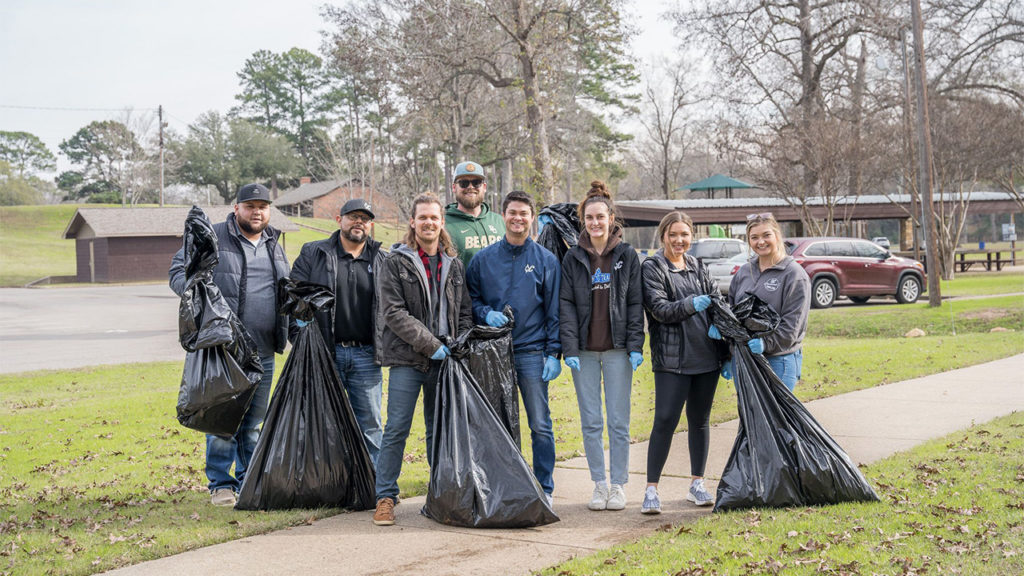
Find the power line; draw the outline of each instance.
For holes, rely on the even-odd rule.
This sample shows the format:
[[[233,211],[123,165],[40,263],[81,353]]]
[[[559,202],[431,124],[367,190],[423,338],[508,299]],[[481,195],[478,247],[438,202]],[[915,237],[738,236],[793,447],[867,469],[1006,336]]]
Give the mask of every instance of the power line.
[[[132,107],[110,108],[89,108],[67,107],[53,107],[31,106],[0,104],[0,108],[28,110],[53,111],[95,112],[121,112],[126,110],[157,111],[157,108],[136,108]]]

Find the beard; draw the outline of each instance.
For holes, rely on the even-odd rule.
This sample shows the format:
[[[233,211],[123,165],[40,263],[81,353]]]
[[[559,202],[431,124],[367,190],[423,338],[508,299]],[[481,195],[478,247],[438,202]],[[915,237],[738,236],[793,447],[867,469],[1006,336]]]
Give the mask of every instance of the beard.
[[[236,218],[236,222],[238,225],[245,233],[253,235],[261,233],[268,225],[268,221],[262,221],[258,227],[254,226],[249,222],[241,219]]]
[[[342,236],[347,240],[354,243],[360,244],[365,242],[367,238],[367,233],[363,230],[356,230],[351,228],[347,230],[341,230]]]
[[[482,190],[473,196],[468,195],[464,192],[458,192],[457,197],[458,203],[465,208],[469,210],[474,210],[482,204],[484,195]]]

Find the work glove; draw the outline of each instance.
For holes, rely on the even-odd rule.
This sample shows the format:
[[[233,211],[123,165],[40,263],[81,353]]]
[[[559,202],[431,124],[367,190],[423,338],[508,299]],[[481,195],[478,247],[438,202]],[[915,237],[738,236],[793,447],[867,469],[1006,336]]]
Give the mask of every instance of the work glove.
[[[299,328],[303,328],[309,324],[309,322],[303,320],[297,319],[294,320]]]
[[[565,364],[576,371],[580,371],[580,361],[579,357],[574,356],[570,357],[565,357]]]
[[[629,352],[629,358],[632,369],[635,372],[643,362],[643,355],[639,352]]]
[[[748,348],[755,354],[762,354],[764,351],[764,345],[763,340],[759,338],[748,340],[747,344]]]
[[[553,221],[551,217],[547,214],[543,214],[538,217],[538,234],[543,230],[544,226],[551,224]]]
[[[442,344],[435,352],[431,357],[432,360],[442,360],[446,358],[450,353],[450,351],[448,347]]]
[[[719,330],[716,325],[710,325],[709,329],[707,334],[709,338],[716,340],[723,340],[722,336]]]
[[[697,312],[703,311],[710,307],[711,301],[711,297],[707,295],[701,295],[693,298],[692,301],[693,306]]]
[[[721,371],[721,376],[726,380],[733,380],[732,369],[732,362],[730,361],[723,364]]]
[[[494,310],[490,310],[486,315],[485,320],[488,325],[494,327],[500,327],[505,325],[509,320],[507,316],[500,312]]]
[[[558,359],[553,356],[547,356],[544,365],[542,373],[542,380],[546,382],[554,379],[558,377],[561,371],[561,364]]]

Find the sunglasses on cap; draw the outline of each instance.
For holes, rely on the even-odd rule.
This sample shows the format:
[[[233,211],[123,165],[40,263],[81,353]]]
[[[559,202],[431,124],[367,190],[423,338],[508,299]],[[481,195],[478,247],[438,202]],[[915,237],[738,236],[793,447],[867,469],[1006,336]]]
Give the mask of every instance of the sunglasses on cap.
[[[460,188],[465,189],[471,187],[479,189],[483,183],[483,179],[463,179],[456,182]]]
[[[748,222],[756,220],[765,220],[770,219],[774,220],[774,215],[770,212],[766,212],[764,213],[750,214],[745,217]]]

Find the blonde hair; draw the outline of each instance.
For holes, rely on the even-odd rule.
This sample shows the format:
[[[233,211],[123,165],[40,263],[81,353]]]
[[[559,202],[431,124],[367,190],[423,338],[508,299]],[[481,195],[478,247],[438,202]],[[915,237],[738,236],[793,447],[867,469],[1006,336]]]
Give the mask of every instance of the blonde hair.
[[[582,226],[585,219],[585,209],[587,205],[599,202],[605,204],[609,212],[613,226],[617,224],[616,211],[614,204],[604,182],[599,180],[595,180],[591,182],[591,187],[584,199],[577,207],[579,220]]]
[[[771,213],[760,214],[748,219],[746,227],[746,232],[749,246],[749,235],[752,228],[756,226],[767,225],[773,230],[778,240],[776,247],[776,254],[783,257],[787,254],[784,242],[784,237],[780,225]]]
[[[682,223],[688,226],[692,236],[694,232],[692,219],[686,213],[679,211],[672,211],[665,215],[659,224],[656,232],[658,240],[664,245],[664,235],[674,223]]]
[[[419,205],[424,204],[436,204],[441,210],[443,220],[444,206],[440,199],[434,194],[426,192],[414,197],[412,208],[412,218],[415,219]],[[439,235],[439,244],[442,252],[451,257],[457,256],[457,250],[451,237],[444,226],[442,225]],[[410,225],[402,242],[413,249],[419,249],[414,230],[412,225]]]

